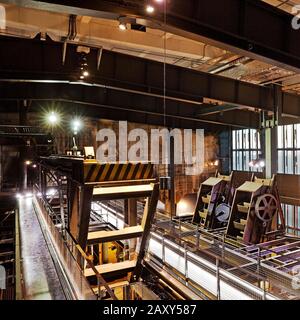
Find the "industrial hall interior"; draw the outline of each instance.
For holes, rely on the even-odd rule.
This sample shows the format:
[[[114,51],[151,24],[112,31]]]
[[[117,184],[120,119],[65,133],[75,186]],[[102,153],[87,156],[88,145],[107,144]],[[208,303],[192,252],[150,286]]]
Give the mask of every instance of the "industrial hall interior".
[[[174,300],[178,301],[219,300],[300,300],[300,0],[76,0],[0,0],[0,300],[100,300],[109,301]]]

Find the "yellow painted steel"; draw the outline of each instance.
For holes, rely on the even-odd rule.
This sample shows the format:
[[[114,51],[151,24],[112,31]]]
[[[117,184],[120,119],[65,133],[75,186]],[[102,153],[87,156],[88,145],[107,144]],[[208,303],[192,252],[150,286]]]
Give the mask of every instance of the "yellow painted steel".
[[[102,164],[98,162],[84,162],[84,182],[87,183],[111,181],[133,180],[148,179],[153,178],[153,165],[146,163],[110,163]]]

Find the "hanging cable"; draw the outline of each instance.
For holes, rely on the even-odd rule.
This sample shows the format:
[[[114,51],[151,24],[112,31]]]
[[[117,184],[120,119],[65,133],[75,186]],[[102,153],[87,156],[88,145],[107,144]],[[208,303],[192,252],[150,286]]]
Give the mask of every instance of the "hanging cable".
[[[166,127],[166,66],[167,48],[167,34],[166,30],[167,20],[167,0],[165,0],[164,3],[164,60],[163,81],[163,96],[164,122],[164,127]]]

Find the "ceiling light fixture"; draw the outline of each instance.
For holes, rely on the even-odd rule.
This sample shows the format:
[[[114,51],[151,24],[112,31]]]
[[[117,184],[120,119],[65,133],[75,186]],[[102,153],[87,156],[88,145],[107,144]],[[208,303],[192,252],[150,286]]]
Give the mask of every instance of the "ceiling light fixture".
[[[79,130],[83,127],[82,121],[80,119],[76,118],[74,119],[73,119],[71,123],[72,129],[75,135],[76,134],[77,134]]]
[[[146,8],[146,12],[150,14],[154,13],[155,10],[153,6],[151,5],[147,5]]]
[[[119,28],[121,31],[125,31],[127,28],[126,23],[120,22],[119,24]]]
[[[53,126],[54,125],[55,125],[59,122],[59,118],[57,114],[55,112],[51,112],[48,116],[47,119],[49,124]]]

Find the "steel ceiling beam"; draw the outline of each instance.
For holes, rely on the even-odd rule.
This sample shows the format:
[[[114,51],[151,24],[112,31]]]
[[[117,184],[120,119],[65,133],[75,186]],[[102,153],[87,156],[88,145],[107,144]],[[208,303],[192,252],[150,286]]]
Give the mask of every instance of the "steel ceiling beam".
[[[112,19],[116,19],[123,15],[139,18],[139,23],[156,28],[164,29],[168,32],[226,49],[230,51],[298,72],[300,71],[300,32],[293,29],[291,24],[293,16],[262,1],[252,0],[220,0],[216,1],[206,0],[173,0],[168,3],[167,25],[164,27],[163,6],[150,16],[145,13],[145,1],[119,1],[115,0],[107,1],[81,0],[48,0],[44,1],[26,0],[2,0],[2,2],[15,4],[22,6],[57,12]]]
[[[31,101],[29,112],[38,112],[49,109],[54,103],[56,109],[60,109],[66,114],[77,114],[90,117],[117,120],[126,120],[132,122],[164,126],[164,114],[166,117],[166,125],[170,127],[187,128],[195,129],[200,128],[208,130],[220,130],[226,127],[246,128],[248,127],[259,128],[259,115],[253,112],[244,112],[241,110],[235,110],[235,117],[229,112],[223,114],[223,118],[212,114],[210,118],[199,118],[196,116],[199,106],[185,104],[183,108],[181,103],[172,101],[167,104],[166,113],[163,112],[163,100],[156,97],[146,96],[136,94],[116,91],[106,88],[91,86],[75,85],[64,83],[49,83],[29,82],[23,81],[21,82],[0,82],[0,97],[1,105],[0,112],[6,112],[5,103],[8,103],[9,108],[13,108],[12,102],[26,98]]]
[[[196,105],[200,108],[204,97],[225,102],[225,103],[237,106],[245,106],[273,112],[276,99],[273,88],[260,86],[228,78],[188,69],[172,65],[167,65],[166,72],[166,95],[169,103],[176,102],[183,105]],[[78,82],[79,74],[79,68],[78,55],[76,51],[77,45],[69,43],[66,53],[66,62],[62,65],[63,44],[59,42],[22,39],[7,37],[0,37],[0,46],[4,49],[0,51],[0,79],[28,79],[40,81],[56,80],[71,82]],[[91,48],[88,60],[90,74],[89,85],[105,86],[109,88],[113,88],[117,91],[123,91],[141,94],[145,96],[162,96],[164,92],[163,87],[164,83],[163,79],[164,67],[162,63],[119,53],[103,50],[100,67],[97,71],[97,63],[98,49]],[[300,101],[300,98],[296,96],[292,102]]]
[[[171,105],[176,102],[178,108],[189,108],[196,105],[201,113],[203,97],[224,102],[233,106],[242,107],[249,107],[274,113],[278,99],[278,91],[271,87],[265,87],[228,78],[167,64],[166,73],[166,85],[167,103]],[[74,83],[74,90],[77,90],[79,71],[78,55],[76,51],[77,45],[68,43],[66,54],[66,62],[62,64],[63,43],[56,42],[49,40],[45,41],[24,39],[9,37],[0,37],[0,46],[4,49],[0,51],[0,80],[34,80],[38,82],[57,82]],[[103,50],[100,68],[97,70],[98,48],[91,48],[88,60],[90,75],[89,82],[84,85],[103,88],[134,95],[140,95],[146,98],[162,98],[164,93],[163,86],[163,64],[158,62],[110,51]],[[282,92],[282,114],[287,116],[300,117],[300,96]]]
[[[198,116],[202,116],[209,115],[217,113],[231,111],[231,110],[235,110],[237,108],[234,106],[225,104],[223,105],[211,105],[207,107],[202,107],[200,111],[198,112]]]

